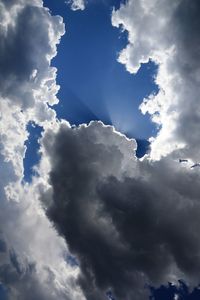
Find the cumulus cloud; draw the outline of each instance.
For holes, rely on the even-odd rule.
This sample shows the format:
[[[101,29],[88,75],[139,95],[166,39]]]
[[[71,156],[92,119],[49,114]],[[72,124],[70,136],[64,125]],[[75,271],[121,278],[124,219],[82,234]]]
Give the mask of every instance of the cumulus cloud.
[[[1,205],[0,222],[2,230],[1,237],[0,268],[0,280],[6,288],[8,292],[8,299],[39,299],[43,300],[50,299],[82,299],[80,290],[75,288],[75,279],[78,274],[78,268],[67,266],[66,258],[68,254],[68,250],[65,243],[57,234],[45,216],[38,201],[36,189],[25,186],[23,192],[20,185],[15,195],[13,192],[16,185],[12,187],[12,194],[8,191],[10,198],[9,204],[6,199],[1,199]]]
[[[199,140],[198,136],[199,128],[199,93],[200,67],[199,63],[200,59],[199,54],[200,41],[199,34],[199,20],[200,6],[198,0],[191,1],[185,0],[170,1],[144,0],[129,0],[126,4],[112,14],[112,22],[114,26],[122,26],[124,30],[128,30],[129,41],[128,45],[120,54],[119,61],[124,64],[129,72],[136,73],[140,67],[141,63],[145,63],[151,60],[158,64],[158,73],[155,80],[160,90],[157,95],[152,95],[144,100],[140,108],[143,113],[149,113],[153,121],[158,124],[159,131],[157,137],[153,139],[151,155],[153,159],[158,159],[176,149],[183,149],[183,155],[187,156],[195,160],[199,160]]]
[[[23,183],[23,159],[26,151],[25,142],[28,138],[27,125],[31,120],[45,128],[57,122],[54,110],[48,106],[58,102],[56,95],[59,88],[56,84],[56,69],[50,66],[51,60],[56,54],[56,46],[64,32],[64,25],[61,17],[51,15],[48,9],[43,7],[42,0],[11,0],[7,1],[1,0],[0,5],[0,118],[1,122],[0,131],[0,166],[1,170],[0,187],[0,275],[0,280],[6,299],[37,299],[41,300],[52,299],[84,299],[80,290],[74,283],[78,274],[78,267],[73,267],[67,264],[68,249],[63,239],[59,236],[46,217],[38,200],[41,189],[46,185],[45,178],[34,178],[32,185]]]
[[[79,282],[85,294],[86,299],[104,299],[107,291],[111,290],[117,299],[147,299],[148,291],[144,284],[159,284],[170,281],[174,282],[177,278],[183,278],[192,283],[198,283],[200,240],[196,230],[199,226],[200,207],[199,202],[199,172],[192,173],[186,168],[182,168],[169,157],[157,162],[150,162],[147,158],[141,161],[136,158],[134,150],[136,146],[135,142],[118,133],[110,126],[106,126],[99,122],[92,122],[87,126],[83,125],[77,128],[71,128],[63,123],[56,135],[49,131],[43,139],[43,146],[51,164],[50,179],[50,189],[47,197],[44,192],[43,198],[49,218],[53,221],[61,235],[65,237],[72,253],[78,258],[82,272],[79,277]]]
[[[64,27],[61,16],[52,17],[47,9],[42,6],[42,1],[19,1],[0,1],[1,10],[0,33],[0,67],[1,71],[0,76],[0,96],[8,101],[10,105],[19,105],[22,110],[29,110],[29,114],[38,121],[42,122],[53,117],[55,113],[49,109],[47,103],[54,104],[58,102],[56,95],[59,87],[55,84],[56,73],[56,69],[50,66],[50,62],[56,53],[56,45],[64,31]]]
[[[199,161],[199,119],[198,114],[199,84],[199,43],[198,24],[199,2],[182,0],[173,2],[163,1],[130,0],[111,15],[113,26],[121,26],[129,33],[129,45],[120,53],[119,61],[124,64],[129,72],[136,73],[142,64],[152,60],[159,66],[155,80],[159,88],[158,94],[145,99],[140,108],[143,113],[149,113],[159,129],[158,134],[152,141],[150,155],[139,161],[135,156],[136,145],[134,140],[130,140],[116,132],[113,127],[105,126],[99,122],[93,122],[86,126],[70,128],[67,124],[61,122],[59,130],[45,132],[43,139],[43,152],[49,163],[49,189],[40,196],[47,214],[60,233],[66,240],[72,253],[78,258],[81,271],[78,281],[87,299],[104,299],[108,290],[118,299],[148,299],[148,291],[145,284],[158,285],[169,282],[175,282],[180,278],[184,279],[190,284],[198,284],[200,239],[198,233],[200,209],[199,204],[199,170],[191,170],[177,161],[181,157]]]

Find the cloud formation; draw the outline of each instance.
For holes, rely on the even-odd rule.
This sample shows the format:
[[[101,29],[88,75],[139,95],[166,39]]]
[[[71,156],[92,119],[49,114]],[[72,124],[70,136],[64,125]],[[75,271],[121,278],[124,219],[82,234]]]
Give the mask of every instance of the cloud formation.
[[[121,26],[128,31],[129,42],[126,48],[120,54],[119,61],[125,65],[127,70],[132,73],[136,73],[140,67],[141,63],[146,63],[149,59],[158,64],[158,73],[155,80],[160,90],[157,95],[150,95],[148,99],[144,99],[141,109],[142,113],[149,113],[153,121],[158,124],[159,131],[156,139],[153,139],[151,157],[157,159],[168,154],[176,149],[183,149],[183,155],[194,160],[199,160],[199,140],[198,136],[199,126],[199,103],[200,57],[199,19],[200,5],[198,0],[191,1],[185,0],[170,1],[142,0],[129,0],[126,4],[121,6],[119,10],[113,12],[112,19],[113,26]]]
[[[50,62],[56,53],[56,45],[64,31],[64,27],[61,16],[52,17],[47,9],[42,7],[42,1],[0,1],[1,11],[1,26],[0,35],[1,39],[0,46],[0,81],[1,97],[6,99],[12,105],[19,105],[21,109],[25,109],[32,108],[32,118],[37,117],[38,121],[42,121],[52,117],[55,113],[47,107],[47,103],[54,104],[58,102],[56,95],[58,88],[55,82],[56,74],[56,69],[50,66]]]
[[[198,283],[200,262],[199,256],[200,240],[196,230],[199,226],[200,205],[199,200],[199,182],[200,176],[198,172],[192,173],[186,168],[182,168],[169,157],[157,162],[151,162],[147,159],[141,161],[136,158],[134,151],[136,144],[134,140],[130,140],[114,131],[113,127],[104,125],[100,122],[92,122],[87,126],[83,125],[77,128],[71,128],[64,123],[56,135],[51,131],[43,138],[43,145],[51,165],[50,180],[51,188],[48,192],[48,197],[43,196],[47,209],[47,214],[54,223],[61,235],[65,237],[71,251],[78,258],[82,272],[79,278],[79,282],[85,294],[86,299],[104,299],[107,291],[111,289],[117,299],[147,299],[148,291],[144,284],[159,284],[181,278],[186,279],[193,283]]]
[[[197,169],[191,170],[178,162],[178,158],[189,158],[195,162],[199,160],[199,111],[198,107],[199,91],[199,5],[197,1],[179,0],[170,3],[166,0],[130,0],[111,15],[113,26],[121,26],[129,32],[129,45],[120,53],[119,61],[125,64],[128,71],[135,73],[140,68],[140,64],[152,60],[158,64],[158,73],[155,80],[160,89],[158,94],[144,100],[140,110],[144,113],[148,112],[160,128],[157,137],[153,140],[150,154],[141,160],[135,157],[136,142],[115,131],[112,126],[106,126],[99,122],[92,122],[87,126],[72,127],[65,121],[57,121],[55,111],[48,106],[57,103],[56,69],[50,66],[51,60],[56,54],[56,46],[64,32],[62,17],[51,15],[48,9],[44,8],[41,0],[0,0],[0,107],[1,111],[0,144],[0,164],[2,174],[0,184],[0,281],[6,291],[9,300],[22,299],[59,300],[103,300],[109,292],[119,300],[133,299],[140,300],[147,299],[149,292],[146,284],[157,285],[183,278],[190,284],[198,284],[200,262],[199,256],[200,240],[197,230],[200,226],[199,187],[200,174]],[[31,120],[44,128],[41,140],[41,160],[37,168],[37,175],[30,184],[23,183],[23,159],[26,151],[25,142],[28,137],[26,126]],[[84,9],[83,1],[73,1],[72,9]]]
[[[148,112],[159,127],[158,135],[153,139],[149,156],[140,161],[136,159],[134,152],[135,142],[115,132],[112,127],[107,127],[98,122],[93,122],[88,126],[72,128],[62,123],[56,135],[53,131],[44,136],[43,143],[45,154],[50,159],[50,167],[48,196],[44,193],[43,198],[49,218],[53,221],[61,235],[65,237],[71,251],[79,260],[81,271],[79,282],[87,299],[104,299],[106,292],[110,289],[117,299],[147,299],[148,295],[147,283],[158,285],[169,281],[174,282],[181,278],[186,280],[191,284],[199,284],[198,280],[200,240],[198,234],[200,209],[199,202],[199,170],[191,170],[177,162],[180,157],[186,157],[196,162],[199,158],[199,125],[198,110],[199,88],[199,61],[198,56],[199,42],[198,25],[199,5],[197,1],[191,2],[183,0],[173,2],[161,1],[130,0],[117,11],[113,11],[112,22],[114,26],[122,26],[129,33],[129,43],[119,56],[119,61],[125,64],[128,71],[135,74],[139,69],[141,64],[152,60],[158,64],[158,73],[155,80],[159,88],[158,95],[152,95],[141,104],[141,112]]]

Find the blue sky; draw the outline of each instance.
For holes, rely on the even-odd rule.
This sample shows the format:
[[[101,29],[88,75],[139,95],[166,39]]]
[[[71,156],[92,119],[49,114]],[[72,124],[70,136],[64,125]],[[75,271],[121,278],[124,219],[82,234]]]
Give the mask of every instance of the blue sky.
[[[41,300],[98,300],[200,300],[199,272],[200,266],[200,237],[198,231],[200,227],[199,173],[200,143],[199,135],[200,123],[199,97],[200,93],[200,45],[199,33],[200,23],[200,0],[157,1],[153,0],[128,0],[123,2],[112,0],[69,0],[75,5],[71,7],[63,0],[29,0],[0,0],[0,171],[0,299]],[[141,110],[148,115],[143,115],[138,108],[142,102]],[[76,10],[78,2],[82,10]],[[152,136],[150,147],[148,140]],[[136,143],[138,148],[135,156]]]
[[[119,51],[123,49],[127,43],[127,36],[118,29],[114,28],[111,23],[111,17],[112,7],[119,7],[119,1],[97,1],[89,3],[87,7],[84,11],[73,11],[62,1],[47,0],[43,2],[51,9],[52,13],[61,15],[64,19],[66,26],[66,33],[62,38],[61,44],[58,47],[58,53],[52,64],[58,68],[58,74],[57,81],[61,88],[58,96],[60,103],[55,107],[58,117],[66,119],[72,124],[88,123],[89,121],[94,119],[101,120],[107,124],[112,124],[120,131],[136,138],[146,139],[155,134],[155,129],[148,116],[144,116],[138,111],[138,107],[144,97],[157,90],[157,88],[153,81],[153,77],[156,71],[156,66],[152,63],[143,65],[138,74],[134,76],[127,72],[124,66],[117,62],[117,58]]]
[[[50,9],[53,15],[61,15],[64,19],[66,26],[66,32],[58,46],[58,52],[51,64],[58,69],[57,78],[57,82],[61,87],[58,94],[59,104],[54,106],[57,113],[58,118],[66,119],[72,124],[78,125],[84,123],[88,123],[92,120],[100,120],[107,124],[114,125],[116,129],[130,137],[138,139],[138,146],[137,155],[140,157],[144,155],[148,148],[147,138],[155,135],[156,131],[156,126],[151,121],[148,114],[144,115],[140,112],[138,108],[144,97],[148,96],[151,92],[157,92],[158,88],[154,82],[154,77],[157,71],[156,65],[152,62],[143,65],[137,74],[133,75],[126,71],[125,66],[119,63],[117,59],[119,52],[124,48],[127,43],[127,33],[120,30],[112,26],[111,21],[111,13],[113,8],[119,8],[120,0],[100,1],[91,1],[85,10],[72,11],[64,0],[45,0],[43,4]],[[25,171],[25,180],[30,181],[33,174],[32,168],[39,160],[37,141],[39,128],[29,125],[28,129],[30,136],[26,144],[27,148],[26,156],[24,161]]]

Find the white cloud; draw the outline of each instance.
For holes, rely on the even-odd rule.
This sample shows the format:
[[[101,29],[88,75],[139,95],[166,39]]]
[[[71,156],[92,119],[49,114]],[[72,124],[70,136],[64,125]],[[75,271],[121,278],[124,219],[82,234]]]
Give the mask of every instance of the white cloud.
[[[84,10],[85,8],[85,1],[83,0],[70,0],[65,2],[67,3],[65,4],[70,4],[72,10],[76,11],[77,10]]]
[[[155,80],[160,90],[157,95],[151,95],[148,99],[144,99],[143,103],[140,108],[143,113],[149,113],[153,119],[160,127],[157,137],[153,139],[151,155],[152,159],[159,159],[163,154],[164,156],[176,149],[184,149],[182,154],[195,160],[198,160],[200,156],[198,135],[200,122],[199,107],[199,96],[200,92],[199,85],[200,76],[199,53],[198,49],[200,44],[199,35],[199,2],[195,0],[191,2],[184,0],[170,1],[164,0],[160,1],[154,0],[129,0],[126,4],[112,14],[112,22],[114,26],[121,26],[128,31],[129,38],[129,42],[127,46],[121,53],[119,57],[119,61],[124,64],[129,72],[136,73],[140,67],[141,63],[146,63],[150,59],[158,64],[158,73]]]
[[[26,114],[37,122],[43,122],[48,119],[55,118],[55,113],[47,106],[58,102],[56,95],[59,88],[56,84],[55,80],[56,76],[56,69],[50,66],[50,61],[56,54],[56,46],[64,32],[64,27],[61,16],[52,17],[47,9],[43,8],[41,1],[17,1],[7,2],[1,1],[0,3],[2,10],[2,16],[0,36],[1,37],[0,48],[0,87],[1,89],[0,96],[6,100],[11,105],[18,105],[22,110],[26,110]]]
[[[101,300],[105,298],[105,292],[111,288],[119,299],[144,299],[147,292],[143,285],[149,282],[157,284],[183,277],[193,284],[199,280],[199,257],[200,239],[196,230],[199,226],[199,172],[180,165],[177,161],[180,155],[194,160],[199,158],[199,111],[198,107],[199,85],[199,41],[197,35],[199,28],[196,13],[198,6],[197,1],[190,2],[185,0],[175,1],[137,0],[128,2],[117,11],[113,12],[112,21],[115,26],[122,24],[129,33],[129,44],[122,52],[119,59],[130,72],[136,72],[142,63],[152,59],[160,66],[156,81],[160,88],[158,95],[152,95],[140,106],[143,112],[149,112],[161,129],[152,144],[151,160],[147,157],[140,161],[134,156],[135,142],[116,132],[112,126],[105,126],[100,122],[93,122],[88,126],[84,125],[72,129],[66,121],[57,121],[55,111],[48,106],[57,102],[56,69],[50,66],[51,59],[56,55],[56,46],[64,32],[63,20],[59,16],[52,17],[48,9],[43,8],[41,0],[0,0],[0,106],[1,110],[0,147],[0,168],[4,175],[0,180],[0,239],[2,247],[0,247],[0,280],[9,290],[9,299],[38,299]],[[23,160],[26,149],[24,145],[28,135],[26,127],[30,120],[44,127],[44,131],[41,140],[41,160],[38,168],[38,177],[33,178],[32,184],[23,184]],[[80,259],[80,266],[72,267],[66,263],[66,255],[70,254],[65,242],[58,232],[66,238],[69,248]],[[84,9],[84,2],[73,1],[72,9]],[[56,229],[47,218],[41,206],[40,199],[46,208],[46,212]],[[165,157],[155,162],[161,155]]]
[[[72,267],[66,263],[66,257],[69,252],[64,240],[59,236],[43,212],[39,200],[40,190],[47,185],[45,178],[34,179],[32,185],[23,185],[23,159],[26,151],[25,142],[28,136],[26,126],[31,120],[45,128],[49,126],[56,126],[56,112],[48,106],[58,102],[56,95],[58,88],[56,84],[56,69],[50,66],[51,60],[56,54],[56,46],[64,32],[64,25],[61,17],[51,15],[48,9],[43,7],[42,1],[38,0],[25,1],[21,0],[0,0],[0,119],[1,123],[0,132],[0,166],[1,170],[0,187],[0,226],[1,230],[0,235],[1,244],[6,246],[0,250],[0,281],[7,288],[9,300],[36,299],[40,300],[71,299],[85,299],[75,281],[79,272],[78,267]]]

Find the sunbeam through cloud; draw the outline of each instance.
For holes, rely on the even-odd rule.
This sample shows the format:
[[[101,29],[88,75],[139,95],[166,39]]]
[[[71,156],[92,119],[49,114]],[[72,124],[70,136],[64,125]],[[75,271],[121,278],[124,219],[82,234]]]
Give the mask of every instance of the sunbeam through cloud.
[[[199,106],[200,84],[200,4],[198,0],[107,0],[0,0],[0,230],[0,300],[186,300],[200,300],[200,238],[198,230],[200,226],[200,167],[200,111]]]

